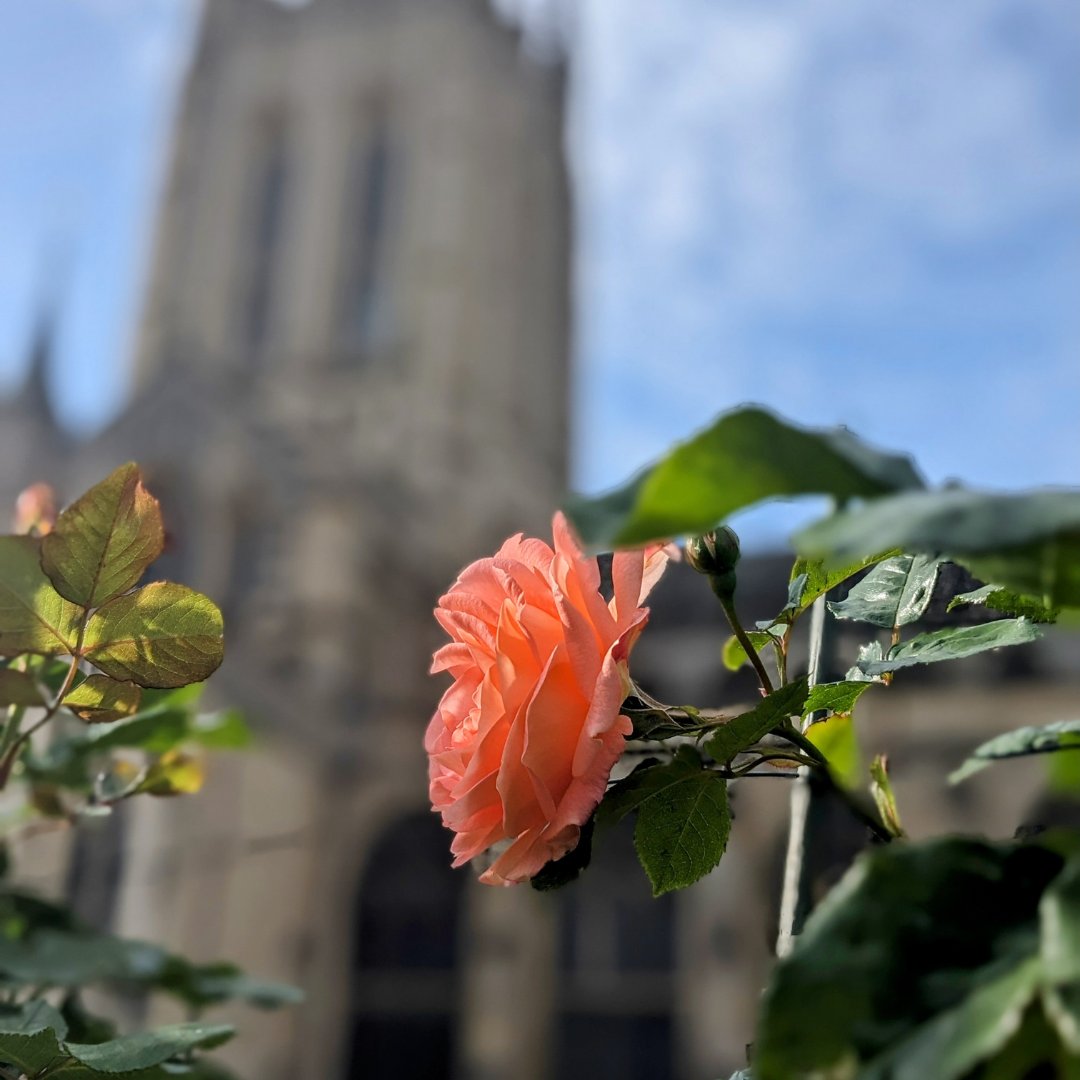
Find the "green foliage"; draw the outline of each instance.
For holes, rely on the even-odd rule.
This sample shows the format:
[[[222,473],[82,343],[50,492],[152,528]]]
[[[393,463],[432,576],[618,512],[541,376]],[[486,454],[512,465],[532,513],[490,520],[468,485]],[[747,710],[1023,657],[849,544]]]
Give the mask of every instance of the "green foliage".
[[[803,708],[804,715],[812,715],[823,712],[838,713],[851,713],[857,701],[873,683],[866,681],[842,681],[838,682],[819,684],[811,688]]]
[[[241,716],[233,710],[202,716],[197,709],[204,679],[222,662],[222,616],[212,601],[180,584],[156,582],[139,589],[138,582],[162,549],[164,532],[157,502],[145,489],[138,467],[129,463],[74,502],[44,537],[0,536],[0,656],[15,658],[0,673],[0,791],[13,779],[26,783],[25,805],[6,819],[10,827],[40,816],[76,823],[81,815],[107,813],[115,802],[138,795],[178,795],[198,790],[204,777],[203,749],[242,748],[251,738]],[[170,994],[195,1011],[230,999],[269,1008],[297,1002],[294,989],[253,979],[229,964],[196,965],[152,945],[101,934],[81,924],[67,909],[6,887],[0,891],[0,985],[7,1004],[0,1005],[0,1074],[52,1080],[90,1080],[102,1077],[154,1080],[183,1075],[195,1080],[227,1080],[228,1074],[193,1054],[230,1038],[231,1026],[187,1024],[126,1035],[83,1009],[80,992],[88,986]],[[51,722],[50,738],[34,750],[29,736]]]
[[[882,659],[860,658],[858,666],[866,675],[875,676],[893,672],[913,665],[961,659],[989,650],[1007,646],[1027,644],[1041,637],[1041,632],[1037,625],[1025,619],[1003,620],[968,627],[949,627],[917,636],[890,649]]]
[[[206,679],[223,660],[223,631],[220,611],[208,598],[184,586],[166,582],[155,582],[136,591],[116,598],[95,612],[86,624],[83,655],[105,673],[118,680],[130,680],[143,687],[176,688]]]
[[[886,628],[898,627],[917,621],[923,614],[930,601],[940,566],[940,561],[926,556],[899,555],[882,561],[864,578],[852,588],[845,600],[828,604],[830,612],[838,618],[863,622]]]
[[[784,1080],[835,1073],[873,1080],[959,1080],[1004,1049],[1025,1022],[1027,1010],[1043,1008],[1055,1034],[1046,1061],[1057,1061],[1070,1025],[1045,1005],[1048,994],[1071,995],[1080,989],[1080,897],[1076,896],[1080,861],[1067,862],[1048,845],[995,845],[967,839],[948,838],[915,845],[895,845],[863,856],[810,919],[792,954],[780,963],[765,997],[754,1062],[756,1080]],[[1021,1080],[1027,1072],[1000,1073]]]
[[[791,572],[791,583],[795,582],[801,578],[803,583],[796,609],[794,613],[795,618],[805,612],[817,598],[824,595],[835,587],[862,570],[891,556],[898,555],[900,551],[896,549],[860,558],[844,565],[834,566],[821,559],[797,558]]]
[[[870,765],[870,792],[881,820],[892,835],[898,838],[903,837],[904,833],[895,796],[887,770],[887,761],[884,755],[878,754]]]
[[[75,654],[82,609],[59,595],[40,566],[40,540],[24,536],[0,536],[0,656],[13,656],[26,653],[50,655],[70,655]]]
[[[1027,726],[999,735],[980,745],[962,765],[948,777],[951,784],[959,783],[997,761],[1005,759],[1080,748],[1080,721],[1060,721],[1041,726]]]
[[[82,607],[97,608],[134,586],[163,550],[164,528],[158,503],[143,486],[141,472],[135,464],[129,463],[120,468],[77,500],[58,517],[53,531],[43,538],[41,546],[42,567],[61,596]]]
[[[805,731],[806,738],[820,750],[827,760],[829,772],[837,784],[845,788],[854,788],[858,786],[863,770],[861,754],[852,716],[845,712],[838,712],[829,717],[812,724]]]
[[[732,635],[725,643],[722,649],[722,661],[727,669],[733,671],[738,670],[749,661],[748,655],[736,636]],[[746,631],[748,639],[759,654],[766,648],[770,647],[777,639],[776,635],[770,631],[760,630]]]
[[[679,536],[701,534],[735,511],[767,499],[784,496],[829,495],[839,500],[875,496],[922,486],[910,459],[873,450],[845,429],[814,431],[790,425],[761,409],[748,406],[721,416],[711,427],[677,447],[622,488],[595,499],[574,499],[566,509],[584,543],[594,549],[611,549]]]
[[[801,715],[804,710],[809,691],[807,679],[803,677],[778,689],[760,702],[753,710],[735,717],[718,728],[705,742],[705,748],[716,761],[723,763],[730,762],[734,757],[759,741],[791,717]]]
[[[840,512],[802,531],[796,538],[797,549],[806,556],[845,560],[895,546],[906,552],[947,557],[968,567],[976,577],[1023,595],[1043,598],[1047,606],[1080,606],[1080,490],[1044,490],[1012,495],[987,494],[956,488],[938,491],[908,492],[874,500],[862,506]]]
[[[680,747],[671,763],[640,768],[611,789],[601,805],[597,822],[603,827],[609,827],[633,811],[637,816],[634,837],[636,851],[652,885],[654,896],[689,886],[717,866],[726,848],[731,822],[726,781],[706,768],[692,747]]]
[[[96,674],[90,676],[66,694],[62,701],[63,705],[81,719],[91,723],[109,722],[133,715],[138,711],[141,699],[141,688],[132,682],[119,682],[105,675]]]
[[[1024,617],[1034,622],[1045,623],[1054,623],[1059,615],[1057,609],[1048,608],[1035,598],[1017,594],[993,585],[985,585],[975,590],[954,596],[946,609],[951,612],[957,607],[965,605],[984,605],[990,609],[1011,617]]]

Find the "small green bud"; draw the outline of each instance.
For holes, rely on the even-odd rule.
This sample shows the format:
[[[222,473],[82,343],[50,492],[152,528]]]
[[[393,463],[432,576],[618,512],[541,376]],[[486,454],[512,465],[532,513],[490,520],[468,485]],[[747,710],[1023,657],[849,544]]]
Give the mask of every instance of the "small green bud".
[[[688,540],[685,547],[685,557],[688,564],[698,572],[712,577],[726,575],[733,571],[740,558],[740,544],[737,534],[726,525],[719,528]]]

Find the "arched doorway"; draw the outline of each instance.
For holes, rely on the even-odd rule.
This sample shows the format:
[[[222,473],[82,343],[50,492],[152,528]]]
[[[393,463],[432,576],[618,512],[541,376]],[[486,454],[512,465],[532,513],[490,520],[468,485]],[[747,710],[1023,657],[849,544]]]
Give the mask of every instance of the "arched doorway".
[[[459,930],[464,876],[449,867],[445,831],[432,813],[420,813],[397,820],[384,832],[373,849],[360,885],[352,960],[351,987],[352,1014],[346,1080],[451,1080],[458,1054],[456,1041],[459,1000]]]

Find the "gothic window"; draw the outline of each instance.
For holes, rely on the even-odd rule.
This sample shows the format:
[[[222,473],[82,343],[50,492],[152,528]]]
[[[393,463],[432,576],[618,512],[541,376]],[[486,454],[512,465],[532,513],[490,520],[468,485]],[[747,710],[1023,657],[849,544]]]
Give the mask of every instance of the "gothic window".
[[[345,248],[343,262],[343,290],[340,315],[340,339],[346,353],[364,356],[387,339],[388,325],[386,272],[388,220],[396,168],[387,106],[380,101],[367,111],[367,121],[354,149],[347,191]]]
[[[449,1080],[454,1075],[459,929],[463,876],[448,867],[445,832],[434,815],[425,813],[400,820],[385,832],[373,851],[360,887],[352,976],[353,1016],[347,1080]]]
[[[672,1010],[672,973],[674,965],[674,902],[670,894],[655,900],[635,857],[629,833],[623,828],[595,850],[589,870],[563,894],[560,921],[560,992],[555,1076],[587,1076],[600,1060],[611,1073],[630,1080],[664,1080],[674,1075],[674,1036]]]
[[[251,192],[252,196],[246,291],[242,308],[242,340],[252,358],[257,358],[265,348],[272,322],[274,281],[279,258],[284,227],[289,171],[285,126],[279,117],[264,122]]]

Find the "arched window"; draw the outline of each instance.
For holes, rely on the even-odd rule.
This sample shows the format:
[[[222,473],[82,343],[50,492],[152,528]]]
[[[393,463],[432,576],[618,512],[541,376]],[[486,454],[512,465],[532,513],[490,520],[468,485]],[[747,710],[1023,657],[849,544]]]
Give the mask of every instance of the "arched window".
[[[365,119],[354,149],[347,189],[348,205],[345,212],[347,227],[342,265],[342,293],[340,313],[340,341],[347,355],[363,358],[387,340],[389,329],[387,270],[388,226],[397,166],[388,106],[378,98],[365,112]]]
[[[241,328],[242,344],[253,362],[260,357],[266,346],[271,328],[274,297],[274,285],[284,230],[289,170],[286,128],[281,116],[272,116],[263,120],[256,153],[256,162],[251,191],[252,196],[249,240],[245,246],[247,251],[247,272],[241,314],[243,320]]]
[[[674,952],[674,900],[670,894],[655,900],[634,853],[631,839],[632,823],[628,821],[594,849],[591,864],[578,881],[563,891],[560,929],[558,1041],[554,1076],[567,1077],[596,1075],[596,1062],[604,1062],[604,1075],[618,1076],[624,1080],[665,1080],[674,1076],[675,1046],[672,1011]]]
[[[450,1080],[454,1075],[458,999],[459,924],[464,876],[450,869],[445,831],[431,812],[403,818],[389,828],[375,846],[361,884],[352,965],[353,1016],[347,1080]]]

